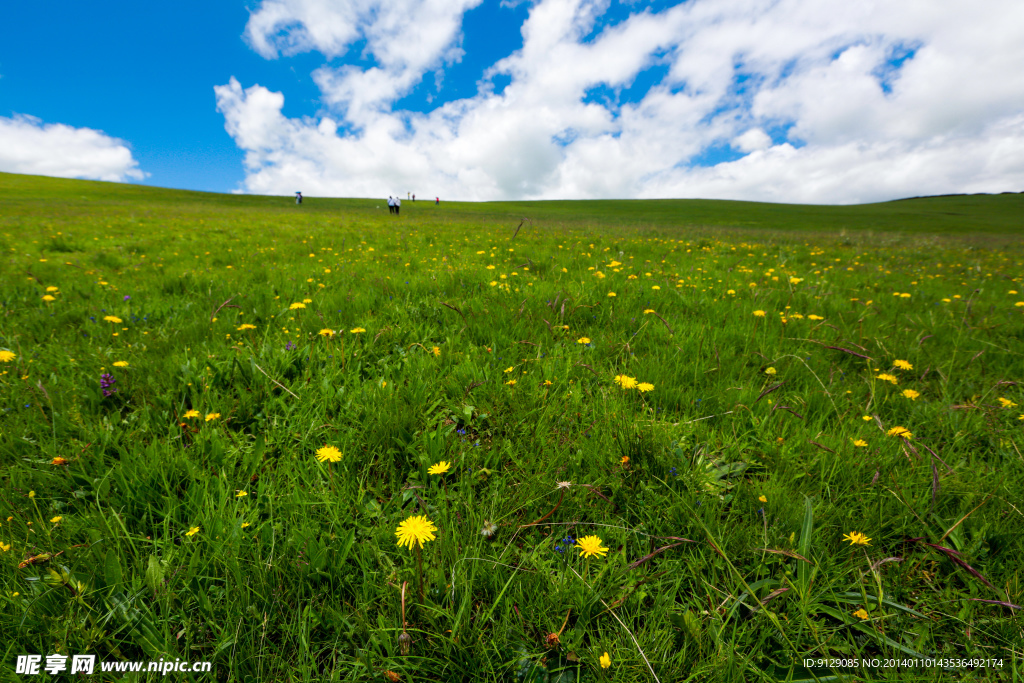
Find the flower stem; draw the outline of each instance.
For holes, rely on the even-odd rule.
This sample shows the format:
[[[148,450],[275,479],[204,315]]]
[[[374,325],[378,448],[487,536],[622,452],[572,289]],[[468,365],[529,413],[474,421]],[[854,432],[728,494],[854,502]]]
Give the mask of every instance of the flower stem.
[[[418,581],[419,601],[421,605],[424,603],[423,571],[422,564],[422,554],[420,546],[416,544],[415,551],[417,562],[417,575]]]

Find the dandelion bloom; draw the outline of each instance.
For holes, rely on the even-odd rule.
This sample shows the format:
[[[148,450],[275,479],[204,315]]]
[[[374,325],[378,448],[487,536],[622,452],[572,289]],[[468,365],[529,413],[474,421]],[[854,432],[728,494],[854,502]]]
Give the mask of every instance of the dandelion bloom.
[[[870,545],[869,541],[872,540],[864,534],[858,531],[854,531],[844,535],[842,540],[849,541],[851,545]]]
[[[332,329],[325,328],[320,330],[318,334],[325,337],[333,337],[335,333]]]
[[[200,528],[197,526],[193,527],[192,526],[186,534],[186,536],[190,537],[200,532]]]
[[[513,371],[515,367],[511,366],[504,370],[504,373],[509,373]]]
[[[625,375],[617,375],[613,380],[618,384],[624,389],[631,389],[636,387],[637,385],[636,379]]]
[[[194,409],[188,411],[183,415],[183,419],[187,419],[199,417],[200,415],[199,411]]]
[[[308,303],[312,303],[312,300],[307,298],[305,299],[303,299],[303,303],[308,304]],[[306,280],[309,281],[311,280]]]
[[[629,456],[623,456],[620,460],[620,465],[625,466],[629,465],[628,464],[630,459]]]
[[[896,377],[890,374],[886,373],[881,374],[877,375],[877,379],[890,382],[894,385],[896,385],[898,381]]]
[[[297,302],[295,303],[290,304],[289,309],[290,310],[294,310],[303,309],[306,307],[304,303]]]
[[[617,296],[615,292],[609,292],[608,295],[608,297],[615,297]]]
[[[42,301],[43,300],[48,303],[56,300],[56,298],[49,294],[47,294],[42,297]]]
[[[9,544],[5,544],[1,542],[0,543],[0,550],[7,552],[13,547]],[[17,597],[18,593],[17,592],[12,595]]]
[[[315,454],[315,457],[321,462],[337,462],[341,460],[342,454],[339,449],[332,445],[328,445],[318,449]]]
[[[887,431],[887,435],[901,437],[907,439],[912,439],[913,436],[911,432],[905,428],[901,426],[896,426]]]
[[[435,346],[433,346],[431,351],[435,356],[439,356],[441,355],[441,351],[439,347]]]
[[[220,418],[220,413],[208,413],[205,417],[205,421],[207,422]]]
[[[913,369],[912,364],[905,360],[898,359],[894,361],[894,366],[899,369],[904,370],[909,370]]]
[[[517,381],[515,379],[511,379],[504,384],[508,385],[513,386],[515,385]]]
[[[870,415],[864,415],[862,418],[862,420],[867,421],[869,421],[873,419]]]
[[[550,386],[553,384],[551,380],[544,380],[543,385],[546,386]]]
[[[643,314],[650,314],[655,313],[655,310],[653,309],[645,309],[643,312]]]
[[[637,386],[638,391],[642,393],[651,391],[655,388],[653,384],[644,382],[645,383],[639,383]]]
[[[104,320],[111,323],[120,324],[123,322],[118,316],[109,315],[104,317]]]
[[[759,502],[763,503],[767,503],[768,502],[766,496],[762,495],[758,497]]]
[[[604,652],[602,656],[598,659],[601,667],[606,669],[611,666],[611,661],[610,657],[607,652]]]
[[[256,329],[256,325],[246,323],[241,325],[237,328],[237,331],[253,330]]]
[[[764,370],[765,374],[770,375],[774,375],[778,373],[774,367],[769,367]]]
[[[656,285],[654,285],[653,287],[652,285],[652,290],[660,290],[660,286]]]
[[[602,541],[599,536],[591,535],[579,539],[575,547],[580,549],[580,557],[589,557],[596,555],[603,555],[608,552],[608,548],[602,547]]]
[[[868,613],[862,608],[852,613],[853,616],[857,617],[862,620],[870,619]]]
[[[61,457],[57,456],[59,457],[54,457],[51,461],[51,465],[66,465],[69,461],[65,458]]]
[[[858,440],[853,440],[853,445],[856,447],[866,447],[868,446],[867,442],[861,439],[856,439]]]
[[[16,354],[8,350],[0,350],[0,362],[10,362],[16,358]]]
[[[752,314],[756,317],[761,317],[761,318],[765,317],[765,311],[761,310],[755,310]]]
[[[1017,404],[1008,399],[1001,397],[997,399],[1000,403],[1002,408],[1008,408],[1015,407]]]
[[[919,392],[911,389],[907,389],[902,392],[903,396],[912,400],[916,400],[920,396]]]
[[[128,367],[129,363],[126,361],[117,361],[112,364],[116,367]]]
[[[54,516],[50,521],[50,522],[55,524],[61,522],[63,518],[61,517],[63,516]]]
[[[49,286],[46,288],[46,292],[56,292],[60,289],[59,288],[55,286]],[[1016,292],[1012,292],[1010,293],[1014,293]]]
[[[235,494],[235,498],[244,498],[249,495],[249,491],[239,491],[239,492]]]
[[[396,531],[397,543],[400,546],[407,546],[411,550],[417,543],[421,549],[425,541],[431,541],[435,539],[436,526],[424,515],[412,516],[402,521]]]
[[[350,333],[354,334],[358,334],[363,333],[367,330],[361,327],[357,327],[350,330]]]
[[[792,284],[798,284],[803,281],[803,278],[791,277],[789,281]]]
[[[582,337],[577,340],[578,345],[579,344],[590,344],[591,342],[590,338],[586,337]]]
[[[433,475],[440,475],[445,473],[449,471],[451,466],[450,462],[446,461],[440,461],[428,469],[428,474]]]

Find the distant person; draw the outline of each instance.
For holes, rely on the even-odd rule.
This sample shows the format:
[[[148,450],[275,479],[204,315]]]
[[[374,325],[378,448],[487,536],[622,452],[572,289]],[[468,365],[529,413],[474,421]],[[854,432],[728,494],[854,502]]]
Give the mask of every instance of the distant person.
[[[389,196],[388,201],[388,203],[389,213],[393,214],[396,213],[395,206],[395,201],[393,197]]]
[[[408,193],[407,191],[407,199],[411,199],[411,193]]]
[[[302,204],[303,197],[301,192],[296,192],[296,204]]]
[[[401,202],[399,197],[395,197],[394,202],[394,212],[396,215],[400,214],[400,210]]]
[[[416,196],[415,194],[412,194],[412,201],[415,202]]]
[[[435,200],[435,206],[439,205],[439,197],[436,197]]]

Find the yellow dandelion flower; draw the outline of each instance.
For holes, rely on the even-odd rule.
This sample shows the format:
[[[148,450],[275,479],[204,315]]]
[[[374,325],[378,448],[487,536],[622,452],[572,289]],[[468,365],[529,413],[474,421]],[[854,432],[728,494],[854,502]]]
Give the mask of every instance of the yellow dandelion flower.
[[[0,542],[0,550],[7,552],[13,547],[9,544],[5,544],[2,542]],[[18,596],[18,593],[13,594]]]
[[[611,665],[611,660],[609,654],[605,651],[599,659],[600,666],[605,669],[609,668]]]
[[[1017,406],[1017,404],[1008,399],[1001,397],[997,399],[1000,403],[1002,408],[1011,408]]]
[[[761,310],[756,310],[753,312],[753,316],[762,318],[765,317],[765,311]]]
[[[768,502],[766,496],[762,495],[757,499],[762,503],[766,503]]]
[[[45,294],[42,298],[45,302],[49,303],[56,300],[56,298],[49,294]]]
[[[504,383],[507,385],[513,386],[516,384],[516,380],[515,379],[511,379],[508,381]]]
[[[877,379],[890,382],[894,385],[898,384],[898,379],[894,376],[890,374],[886,373],[881,374],[877,375]]]
[[[862,608],[852,613],[853,616],[857,617],[862,620],[870,619],[868,613]]]
[[[439,356],[441,355],[441,351],[439,347],[435,346],[433,346],[431,351],[435,356]]]
[[[919,392],[911,389],[907,389],[902,392],[903,396],[909,399],[914,400],[920,396]]]
[[[769,367],[764,370],[765,374],[770,375],[775,375],[777,374],[777,370],[773,367]]]
[[[868,446],[867,442],[861,439],[856,439],[858,440],[852,440],[855,447],[866,447]]]
[[[220,418],[220,413],[208,413],[205,417],[205,421],[208,422]]]
[[[592,535],[579,538],[575,547],[579,549],[581,557],[601,556],[606,555],[609,549],[602,546],[602,539],[595,535]]]
[[[909,370],[913,369],[912,364],[905,360],[898,359],[893,362],[895,367],[901,370]]]
[[[189,419],[199,417],[200,415],[199,411],[193,409],[188,411],[183,415],[183,419]]]
[[[319,330],[318,335],[320,336],[325,337],[332,338],[335,334],[334,330],[326,328]]]
[[[582,337],[577,340],[578,345],[579,344],[590,344],[591,342],[590,338],[586,337]]]
[[[186,535],[188,537],[194,536],[195,534],[199,533],[200,529],[200,527],[196,526],[190,528]]]
[[[440,475],[445,473],[449,471],[451,467],[451,463],[447,461],[441,461],[431,466],[428,470],[428,474],[433,475]]]
[[[327,445],[316,450],[315,457],[321,462],[337,462],[341,460],[342,454],[339,449],[332,445]]]
[[[125,361],[117,361],[113,363],[113,366],[118,367],[127,367],[129,366],[129,362]]]
[[[350,333],[355,334],[365,333],[365,329],[361,327],[357,327],[350,330]]]
[[[52,465],[56,465],[58,466],[67,464],[68,460],[65,458],[57,456],[52,459],[51,462]]]
[[[844,535],[842,540],[849,541],[851,545],[870,545],[869,541],[872,540],[864,534],[858,531],[854,531]]]
[[[651,391],[654,389],[654,385],[650,383],[644,382],[637,385],[637,390],[642,393]]]
[[[650,314],[655,313],[655,310],[653,309],[645,309],[643,312],[643,314]]]
[[[636,379],[625,375],[617,375],[613,380],[618,384],[624,389],[631,389],[636,387],[637,385]]]
[[[238,331],[252,330],[257,329],[255,325],[246,323],[241,325],[237,328],[237,332]]]
[[[904,427],[900,426],[895,426],[887,431],[887,435],[892,436],[901,437],[907,439],[912,439],[912,433]]]
[[[55,286],[49,286],[46,288],[46,292],[55,292],[59,291],[59,288]],[[1014,293],[1016,292],[1012,292],[1010,293]]]
[[[405,546],[411,550],[417,544],[422,549],[424,542],[435,540],[436,526],[424,515],[419,516],[412,516],[402,521],[396,531],[397,543],[400,547]]]
[[[8,350],[0,350],[0,361],[5,363],[10,362],[16,358],[16,354]]]
[[[240,498],[245,497],[249,495],[247,491],[243,490],[238,490],[236,494],[236,498]]]
[[[615,297],[617,296],[615,292],[609,292],[607,296],[610,297]]]
[[[306,305],[305,304],[300,302],[296,302],[289,305],[289,310],[294,310],[305,309]]]
[[[109,315],[104,317],[105,321],[117,324],[121,324],[123,321],[118,316]]]
[[[62,521],[63,517],[58,515],[50,519],[50,522],[54,524],[60,523]]]
[[[862,418],[863,421],[869,421],[873,419],[872,416],[868,415],[864,415]]]

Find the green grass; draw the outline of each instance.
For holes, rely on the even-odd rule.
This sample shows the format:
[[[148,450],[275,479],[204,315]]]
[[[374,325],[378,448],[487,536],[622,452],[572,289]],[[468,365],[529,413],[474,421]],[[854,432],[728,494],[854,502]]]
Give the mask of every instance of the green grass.
[[[842,208],[686,200],[498,203],[406,202],[396,219],[379,200],[253,197],[0,174],[0,348],[15,355],[0,365],[0,633],[5,634],[1,680],[26,680],[13,672],[18,654],[95,654],[100,661],[184,660],[213,662],[213,673],[171,673],[179,680],[274,681],[443,680],[535,681],[830,680],[844,672],[863,680],[1019,680],[1022,600],[1024,305],[1021,195],[938,197]],[[920,657],[998,659],[1002,667],[805,667],[808,658],[906,660]],[[438,529],[422,550],[424,600],[419,599],[416,554],[396,545],[396,527],[412,515],[425,515]],[[563,539],[598,535],[608,554],[584,558]],[[319,462],[314,453],[328,444],[341,450],[340,462]],[[98,674],[97,680],[159,680],[162,675]],[[409,652],[400,647],[403,584]],[[842,540],[854,531],[872,539],[866,547]],[[100,388],[103,373],[115,379],[109,397]],[[616,376],[652,385],[623,389]],[[427,474],[441,460],[452,465],[444,475]],[[498,526],[490,540],[480,533],[486,521]]]

